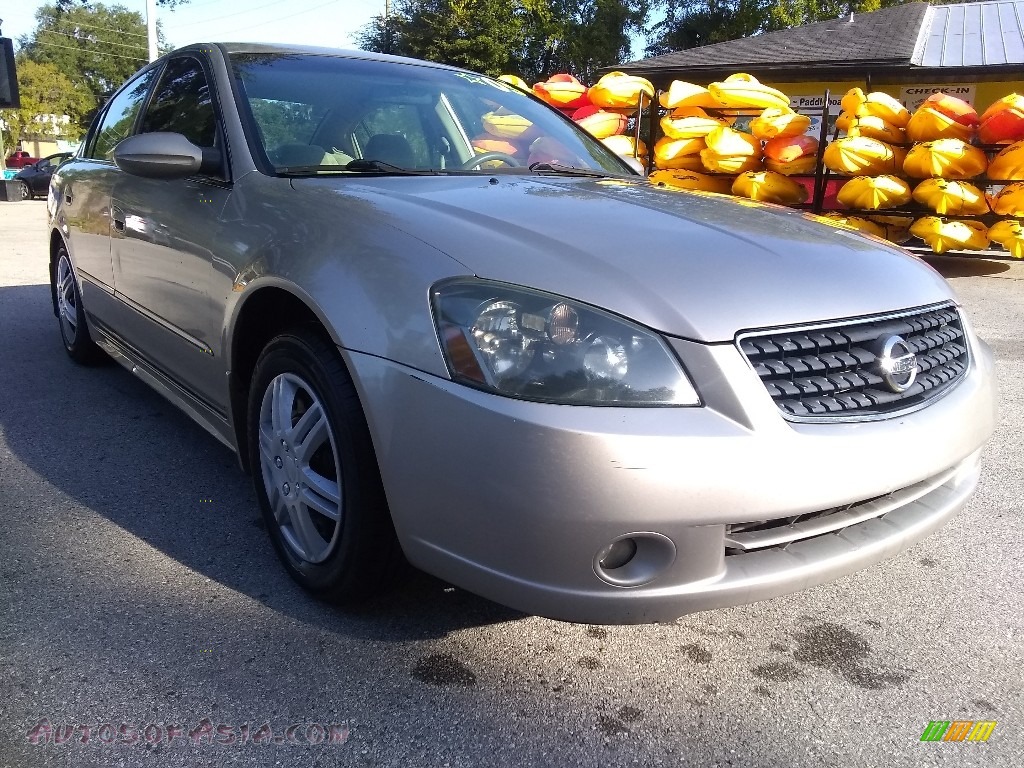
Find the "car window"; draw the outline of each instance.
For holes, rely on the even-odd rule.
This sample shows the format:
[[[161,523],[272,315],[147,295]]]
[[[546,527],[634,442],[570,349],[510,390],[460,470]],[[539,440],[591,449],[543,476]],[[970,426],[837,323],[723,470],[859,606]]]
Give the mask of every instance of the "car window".
[[[117,144],[131,133],[137,117],[155,74],[155,70],[149,70],[139,77],[113,98],[105,113],[87,157],[103,160],[111,160],[113,150]]]
[[[239,107],[251,114],[251,139],[260,142],[254,154],[267,157],[277,173],[298,174],[380,172],[380,165],[412,170],[449,170],[473,173],[530,173],[529,165],[556,164],[614,174],[628,173],[622,162],[601,143],[550,108],[508,84],[480,75],[436,67],[339,56],[266,53],[232,53],[231,66],[240,98]],[[489,157],[475,164],[474,158],[485,154]],[[352,164],[353,159],[371,162]]]
[[[213,147],[216,139],[216,123],[210,87],[200,62],[193,57],[182,57],[169,61],[143,118],[140,133],[163,131],[180,133],[199,147]]]

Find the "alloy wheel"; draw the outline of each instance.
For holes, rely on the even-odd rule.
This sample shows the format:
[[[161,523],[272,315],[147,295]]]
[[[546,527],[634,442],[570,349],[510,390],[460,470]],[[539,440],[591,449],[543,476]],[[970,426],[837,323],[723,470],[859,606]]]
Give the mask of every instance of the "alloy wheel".
[[[343,504],[340,459],[325,408],[310,385],[294,373],[282,373],[272,380],[263,395],[259,419],[259,451],[263,481],[275,520],[286,544],[296,556],[309,563],[320,563],[327,559],[337,544],[341,528]]]
[[[73,344],[77,338],[78,330],[78,308],[77,295],[74,283],[75,279],[69,258],[66,253],[62,253],[57,266],[57,286],[56,291],[62,334],[67,345]]]

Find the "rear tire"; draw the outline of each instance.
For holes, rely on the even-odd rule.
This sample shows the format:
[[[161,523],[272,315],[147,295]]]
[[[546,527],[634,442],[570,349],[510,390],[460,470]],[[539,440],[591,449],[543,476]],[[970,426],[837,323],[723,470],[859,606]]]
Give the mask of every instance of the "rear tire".
[[[249,457],[255,492],[274,547],[291,576],[315,596],[338,603],[351,603],[368,598],[388,587],[399,571],[403,560],[390,517],[368,429],[353,382],[332,343],[314,330],[284,333],[269,342],[258,359],[251,382],[247,412]]]
[[[21,200],[31,200],[33,196],[30,188],[27,182],[23,181],[19,181],[19,189]]]
[[[92,365],[106,361],[106,355],[92,340],[75,273],[65,246],[61,245],[57,253],[57,259],[53,274],[53,281],[57,304],[57,311],[61,335],[65,349],[72,360],[83,365]]]

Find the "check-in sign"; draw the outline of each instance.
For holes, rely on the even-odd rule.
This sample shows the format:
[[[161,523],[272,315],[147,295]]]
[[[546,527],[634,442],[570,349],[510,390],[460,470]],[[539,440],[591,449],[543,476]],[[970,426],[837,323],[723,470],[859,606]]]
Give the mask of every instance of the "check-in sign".
[[[973,83],[946,83],[944,84],[919,84],[902,86],[898,98],[911,112],[915,111],[930,95],[941,92],[954,96],[974,106],[977,84]]]

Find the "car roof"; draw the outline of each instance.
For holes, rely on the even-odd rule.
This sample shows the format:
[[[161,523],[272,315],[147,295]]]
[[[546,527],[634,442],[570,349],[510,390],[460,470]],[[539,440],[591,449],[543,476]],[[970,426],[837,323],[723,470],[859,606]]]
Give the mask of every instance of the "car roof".
[[[262,43],[223,42],[219,43],[195,43],[166,54],[171,55],[183,51],[208,49],[212,46],[217,46],[227,54],[269,53],[314,55],[377,61],[408,65],[423,66],[454,71],[468,71],[460,68],[423,60],[361,50],[341,49],[327,47]]]

